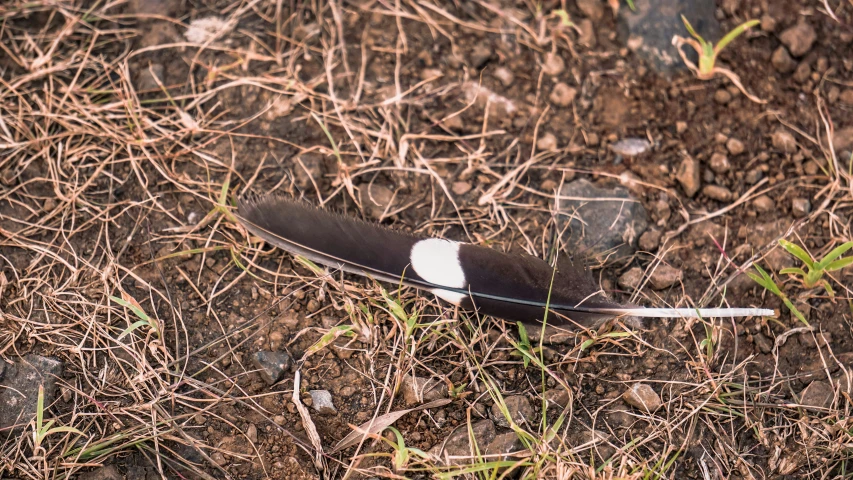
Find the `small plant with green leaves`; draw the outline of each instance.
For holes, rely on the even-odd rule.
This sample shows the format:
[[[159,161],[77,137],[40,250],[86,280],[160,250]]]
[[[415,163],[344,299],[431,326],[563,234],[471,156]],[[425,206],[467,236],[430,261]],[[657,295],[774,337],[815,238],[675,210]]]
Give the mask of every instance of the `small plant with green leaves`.
[[[800,278],[804,287],[810,289],[822,285],[830,297],[834,297],[834,292],[828,281],[822,277],[827,273],[840,270],[853,264],[853,256],[838,258],[853,247],[853,241],[847,242],[837,247],[831,251],[819,261],[814,260],[810,254],[794,243],[784,240],[779,240],[779,244],[789,253],[803,262],[805,268],[791,267],[780,270],[780,274],[792,275]]]
[[[752,272],[747,272],[747,275],[755,282],[781,299],[787,308],[803,323],[807,326],[811,326],[810,325],[803,315],[793,304],[786,294],[784,294],[768,273],[757,264],[753,264],[754,267],[758,273],[758,275]]]
[[[538,364],[538,359],[541,349],[538,347],[533,347],[529,339],[529,336],[523,323],[517,322],[519,334],[519,341],[515,346],[516,350],[510,353],[511,356],[518,356],[522,357],[524,367],[527,368],[533,359]]]
[[[135,316],[139,319],[133,323],[119,335],[118,340],[122,339],[129,334],[141,327],[148,326],[153,334],[159,338],[160,336],[160,330],[157,321],[153,319],[145,313],[140,304],[132,297],[123,291],[121,291],[122,299],[111,295],[109,298],[116,303],[131,310]]]
[[[40,384],[37,399],[37,403],[35,424],[33,427],[33,434],[34,450],[38,451],[42,449],[42,444],[47,437],[56,433],[74,433],[80,435],[84,433],[73,427],[52,427],[56,420],[49,420],[44,423],[44,387]]]
[[[763,104],[767,102],[748,93],[741,83],[739,76],[727,68],[721,67],[716,63],[720,52],[735,39],[749,29],[760,23],[757,19],[742,23],[724,36],[716,45],[706,40],[696,32],[690,22],[682,14],[682,21],[692,38],[685,38],[677,35],[673,37],[673,42],[686,66],[701,80],[710,80],[718,74],[724,75],[732,81],[742,93],[752,101]],[[698,55],[698,66],[688,59],[682,48],[686,44],[695,50]]]

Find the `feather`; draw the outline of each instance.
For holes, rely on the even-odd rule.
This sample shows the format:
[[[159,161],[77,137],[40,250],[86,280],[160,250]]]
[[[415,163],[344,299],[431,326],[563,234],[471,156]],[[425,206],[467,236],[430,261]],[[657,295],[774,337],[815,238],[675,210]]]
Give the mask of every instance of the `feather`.
[[[636,307],[611,301],[597,288],[588,270],[569,261],[560,261],[556,268],[534,256],[506,253],[481,246],[437,238],[424,238],[330,212],[277,195],[247,195],[238,199],[237,217],[251,233],[290,253],[303,256],[321,265],[397,284],[402,284],[431,292],[443,300],[465,309],[510,320],[532,323],[546,319],[551,325],[593,327],[615,316],[675,318],[682,317],[730,317],[774,315],[773,310],[748,308],[677,309]]]

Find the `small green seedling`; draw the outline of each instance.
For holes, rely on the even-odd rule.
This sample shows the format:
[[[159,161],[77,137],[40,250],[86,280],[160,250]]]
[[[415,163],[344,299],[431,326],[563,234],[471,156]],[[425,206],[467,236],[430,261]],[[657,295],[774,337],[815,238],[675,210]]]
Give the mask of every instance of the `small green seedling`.
[[[811,326],[810,325],[801,312],[796,308],[788,297],[781,290],[772,279],[770,275],[757,264],[753,265],[760,275],[757,275],[751,272],[747,272],[747,275],[754,281],[767,290],[779,297],[790,311],[803,323],[807,326]]]
[[[737,75],[732,71],[717,65],[717,58],[721,51],[736,38],[752,27],[759,24],[759,20],[753,20],[742,23],[723,37],[716,45],[706,40],[696,32],[688,20],[682,14],[682,20],[687,30],[693,38],[685,38],[677,35],[673,37],[673,44],[677,48],[682,59],[689,69],[694,72],[699,80],[710,80],[718,74],[722,74],[728,78],[751,100],[757,103],[767,103],[765,101],[753,96],[746,91]],[[681,47],[686,44],[693,48],[699,56],[698,68],[692,61],[688,59]]]
[[[35,450],[39,450],[45,438],[54,433],[74,433],[80,435],[84,433],[73,427],[59,427],[51,428],[56,420],[48,420],[45,424],[44,419],[44,388],[40,384],[37,399],[36,419],[33,431],[33,438]]]
[[[149,317],[142,309],[140,305],[136,300],[123,291],[121,293],[124,298],[120,298],[113,296],[109,297],[112,301],[131,310],[139,320],[132,324],[119,335],[118,340],[120,340],[137,329],[143,326],[148,326],[157,337],[160,338],[160,332],[157,321]]]
[[[821,284],[830,296],[834,298],[834,292],[827,280],[822,278],[825,273],[842,269],[853,264],[853,256],[838,258],[853,247],[853,241],[844,243],[831,251],[820,261],[816,261],[802,248],[791,242],[779,239],[779,244],[789,253],[802,261],[805,268],[783,268],[779,274],[787,274],[800,277],[805,289],[811,289]]]
[[[529,336],[523,323],[517,322],[519,334],[519,340],[516,346],[516,351],[511,352],[510,356],[521,356],[525,369],[529,366],[531,359],[536,360],[538,365],[538,356],[540,349],[539,347],[533,347],[529,339]]]

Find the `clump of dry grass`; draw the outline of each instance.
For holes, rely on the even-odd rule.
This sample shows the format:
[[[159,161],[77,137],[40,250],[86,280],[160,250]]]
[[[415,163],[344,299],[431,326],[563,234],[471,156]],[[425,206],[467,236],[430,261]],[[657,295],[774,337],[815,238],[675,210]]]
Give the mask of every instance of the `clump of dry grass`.
[[[453,31],[513,32],[519,44],[541,57],[562,48],[574,51],[574,33],[549,16],[478,2],[483,15],[494,15],[500,26],[460,18],[440,2],[380,2],[367,9],[335,1],[288,11],[284,2],[237,2],[218,12],[229,38],[210,37],[200,45],[184,41],[130,50],[140,33],[114,5],[85,6],[72,0],[59,2],[8,2],[1,7],[0,44],[7,56],[0,86],[0,256],[4,263],[0,354],[10,357],[27,350],[57,356],[67,363],[60,398],[45,415],[74,431],[56,432],[36,445],[30,435],[2,437],[3,468],[20,478],[69,478],[86,468],[125,461],[131,454],[146,458],[160,475],[208,478],[233,475],[241,463],[257,477],[311,472],[334,477],[417,475],[452,477],[664,478],[681,471],[755,478],[766,473],[748,457],[753,450],[772,451],[767,469],[780,474],[847,472],[851,442],[849,386],[837,384],[831,407],[814,409],[789,401],[792,378],[774,369],[766,376],[753,358],[736,361],[737,336],[729,325],[702,322],[703,338],[692,325],[677,325],[672,340],[625,328],[558,335],[565,344],[547,345],[535,331],[525,357],[516,327],[451,310],[409,291],[347,281],[340,275],[287,259],[247,237],[230,215],[230,197],[253,187],[283,189],[335,208],[350,205],[366,210],[360,187],[387,178],[404,190],[426,192],[385,206],[384,217],[417,211],[407,228],[436,236],[447,232],[501,249],[517,244],[529,253],[548,257],[559,224],[551,206],[556,193],[540,191],[523,180],[533,172],[560,170],[570,177],[579,170],[560,165],[557,153],[529,150],[500,126],[503,98],[462,92],[478,81],[472,73],[440,85],[433,76],[410,83],[400,72],[413,53],[407,28],[416,23],[453,46],[458,41]],[[396,410],[405,374],[439,379],[455,404],[441,413],[466,426],[511,392],[539,400],[546,390],[565,389],[573,399],[565,410],[546,408],[536,422],[512,426],[524,448],[507,458],[470,457],[454,467],[402,445],[388,446],[373,437],[342,453],[319,449],[298,431],[299,416],[284,413],[284,426],[275,421],[285,407],[265,401],[293,391],[290,381],[260,393],[252,384],[253,367],[239,356],[268,343],[278,314],[302,301],[306,290],[322,305],[286,346],[315,342],[334,331],[320,320],[326,313],[353,329],[332,344],[361,350],[358,362],[342,362],[366,381],[374,418]],[[826,153],[827,179],[814,212],[791,229],[826,216],[829,230],[840,239],[852,234],[834,212],[848,207],[853,184],[843,161],[831,150],[831,122],[826,117],[820,132],[800,134]],[[618,397],[604,396],[634,381],[609,365],[641,364],[651,358],[679,366],[656,385],[666,404],[657,412],[617,411]],[[157,54],[179,56],[187,81],[140,93],[131,65]],[[243,431],[234,411],[257,414],[287,445],[300,470],[277,466]],[[720,298],[726,274],[746,269],[761,253],[736,266],[722,243],[709,288],[696,304]],[[381,40],[363,34],[358,45],[350,45],[352,20],[370,16],[390,20],[397,29]],[[473,207],[458,204],[447,182],[479,177],[489,186]],[[246,450],[204,439],[201,419],[209,417],[246,442]],[[802,372],[801,379],[834,378],[832,373],[849,367],[816,339],[824,370]],[[299,178],[311,153],[335,165],[322,185],[313,177],[300,189]],[[364,76],[372,57],[380,53],[395,58],[385,88]],[[683,228],[723,215],[769,189],[761,183],[727,208],[686,219]],[[437,412],[420,412],[408,423],[414,431],[449,430]],[[452,119],[474,109],[483,110],[482,123],[463,135],[448,127]],[[411,118],[419,106],[433,102],[452,106],[423,128]],[[322,371],[325,350],[299,363],[300,369]],[[276,120],[288,117],[288,136],[275,138]],[[229,95],[262,109],[240,112]],[[535,142],[545,116],[528,126]],[[263,36],[242,24],[262,25]],[[263,153],[245,146],[261,141]]]

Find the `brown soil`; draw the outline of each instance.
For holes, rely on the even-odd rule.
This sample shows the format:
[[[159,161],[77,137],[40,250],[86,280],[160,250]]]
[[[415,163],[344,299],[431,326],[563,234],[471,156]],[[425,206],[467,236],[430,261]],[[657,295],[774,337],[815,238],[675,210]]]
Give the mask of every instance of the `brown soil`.
[[[529,397],[536,413],[522,427],[539,441],[507,475],[548,477],[789,478],[849,476],[853,350],[851,269],[832,273],[836,298],[774,273],[796,262],[775,243],[785,237],[818,257],[851,237],[853,118],[853,3],[840,3],[833,19],[820,1],[721,0],[717,13],[725,32],[749,18],[762,18],[762,25],[733,42],[720,58],[765,105],[750,101],[724,77],[702,82],[689,72],[660,76],[633,54],[610,7],[590,23],[592,34],[562,27],[550,13],[562,3],[545,1],[539,15],[523,2],[344,2],[203,2],[137,1],[88,13],[71,2],[8,6],[0,35],[14,54],[1,60],[0,104],[2,156],[0,319],[0,351],[7,358],[30,352],[59,356],[67,365],[50,417],[84,431],[92,441],[121,435],[140,442],[94,457],[130,478],[293,478],[394,476],[394,466],[388,444],[367,439],[362,447],[328,453],[354,426],[410,405],[402,398],[406,375],[433,378],[453,401],[444,407],[409,413],[394,424],[409,446],[428,452],[459,428],[489,417],[496,393]],[[338,274],[323,278],[279,250],[248,242],[243,230],[215,207],[224,183],[232,196],[248,189],[286,192],[338,211],[412,231],[547,256],[558,228],[554,192],[576,177],[609,187],[624,181],[649,212],[650,228],[662,235],[628,258],[592,251],[604,263],[595,276],[612,297],[651,306],[759,306],[779,310],[779,317],[716,321],[647,321],[639,328],[618,324],[548,340],[542,354],[549,373],[516,357],[517,326],[497,319],[475,320],[408,289],[399,292],[409,312],[418,309],[420,326],[410,337],[388,309],[378,284]],[[301,363],[303,400],[310,404],[309,389],[331,391],[337,414],[310,413],[325,452],[319,472],[305,426],[291,399],[294,373],[270,387],[250,360],[258,350],[284,350],[297,360],[335,325],[356,325],[357,335],[341,337]],[[34,478],[49,469],[61,476],[94,469],[86,459],[59,457],[57,446],[41,460],[11,437],[0,440],[9,459],[0,464],[15,476]],[[801,21],[811,25],[818,39],[782,74],[772,60],[783,32]],[[682,271],[682,281],[660,290],[627,291],[617,280],[634,266],[651,274],[660,263]],[[809,320],[809,331],[772,295],[741,273],[754,261],[769,271]],[[559,389],[562,382],[572,392],[568,410],[548,408],[547,425],[566,415],[555,441],[543,441],[541,391]],[[123,291],[160,323],[162,340],[146,326],[116,340],[136,317],[107,298]],[[230,22],[204,49],[183,37],[189,23],[212,15]],[[638,381],[652,386],[664,405],[651,414],[627,405],[620,396]],[[686,157],[700,163],[702,188],[691,198],[676,177]],[[617,156],[609,146],[628,136],[649,139],[652,149],[636,157]],[[412,461],[398,475],[428,478],[448,469],[431,460]],[[482,205],[478,200],[533,154],[537,160]],[[559,81],[576,90],[574,100],[560,107],[551,96]],[[566,66],[557,76],[542,71],[553,50]],[[571,1],[564,8],[577,23],[589,16]],[[810,401],[827,384],[832,403]],[[590,429],[606,437],[606,445],[590,446]],[[29,66],[40,54],[52,56],[43,66]],[[541,139],[551,133],[557,142],[552,152]],[[800,199],[810,200],[809,212],[795,211]]]

